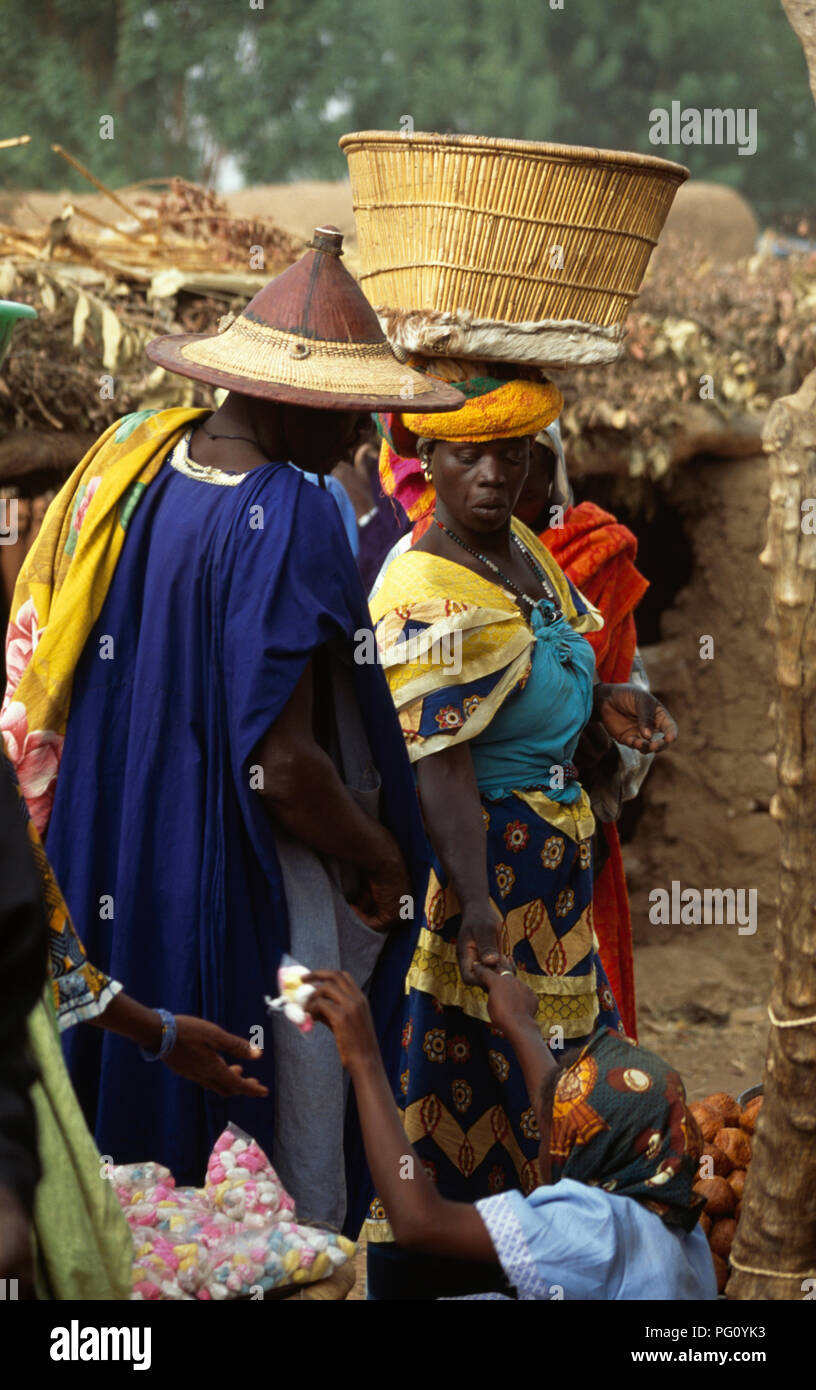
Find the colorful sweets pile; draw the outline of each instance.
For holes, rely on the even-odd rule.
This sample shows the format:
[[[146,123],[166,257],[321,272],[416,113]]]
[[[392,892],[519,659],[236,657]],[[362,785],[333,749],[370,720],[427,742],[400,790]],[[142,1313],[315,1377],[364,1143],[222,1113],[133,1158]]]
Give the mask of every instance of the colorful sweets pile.
[[[130,1225],[134,1241],[133,1298],[139,1300],[174,1299],[220,1300],[255,1296],[288,1284],[305,1284],[325,1278],[355,1254],[355,1245],[344,1236],[296,1223],[294,1204],[259,1145],[235,1126],[229,1124],[210,1154],[204,1188],[177,1188],[169,1170],[153,1163],[123,1165],[112,1169],[116,1194]]]
[[[740,1214],[744,1184],[752,1152],[752,1137],[762,1105],[762,1095],[757,1096],[741,1109],[737,1101],[724,1092],[717,1092],[689,1107],[701,1130],[704,1142],[698,1178],[693,1189],[705,1197],[706,1204],[699,1219],[712,1251],[719,1292],[724,1291],[728,1276],[728,1261]]]

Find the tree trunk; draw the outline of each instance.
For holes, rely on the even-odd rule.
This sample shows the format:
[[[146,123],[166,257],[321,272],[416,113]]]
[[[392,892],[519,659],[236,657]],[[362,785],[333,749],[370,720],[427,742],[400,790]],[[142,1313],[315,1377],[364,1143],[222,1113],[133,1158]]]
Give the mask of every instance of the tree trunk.
[[[816,374],[811,372],[797,393],[774,402],[762,439],[770,462],[770,502],[768,543],[760,559],[772,574],[773,622],[778,690],[776,705],[778,790],[770,806],[781,832],[781,859],[775,972],[769,1008],[778,1021],[814,1019],[803,1026],[772,1026],[765,1068],[765,1095],[733,1251],[728,1297],[740,1299],[801,1299],[816,1292],[816,834],[816,537],[813,533],[816,508]]]
[[[792,28],[802,44],[809,69],[811,90],[816,101],[816,3],[812,0],[782,0],[782,4]]]

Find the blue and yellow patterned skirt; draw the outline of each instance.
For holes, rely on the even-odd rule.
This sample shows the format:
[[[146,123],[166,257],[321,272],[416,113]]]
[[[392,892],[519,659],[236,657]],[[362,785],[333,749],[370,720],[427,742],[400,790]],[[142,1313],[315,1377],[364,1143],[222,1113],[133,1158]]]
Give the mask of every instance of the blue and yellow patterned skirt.
[[[464,984],[457,963],[456,939],[460,923],[459,904],[439,862],[434,858],[417,944],[407,978],[398,1102],[408,1138],[443,1197],[470,1202],[510,1188],[528,1193],[540,1182],[537,1164],[539,1132],[522,1073],[508,1040],[490,1024],[484,991]],[[481,799],[487,834],[489,890],[502,915],[502,949],[538,997],[537,1018],[544,1038],[556,1049],[584,1044],[600,1024],[622,1030],[618,1009],[599,959],[592,920],[591,814],[585,797],[573,806],[558,805],[536,792]],[[383,1205],[375,1198],[364,1231],[369,1241],[392,1239]]]

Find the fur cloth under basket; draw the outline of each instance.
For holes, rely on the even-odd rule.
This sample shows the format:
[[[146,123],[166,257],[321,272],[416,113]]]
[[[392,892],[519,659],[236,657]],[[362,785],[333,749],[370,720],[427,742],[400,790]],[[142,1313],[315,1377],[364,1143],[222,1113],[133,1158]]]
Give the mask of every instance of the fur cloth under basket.
[[[383,329],[397,355],[406,357],[410,354],[483,359],[551,366],[606,364],[614,362],[622,352],[624,328],[622,324],[603,326],[576,321],[547,319],[539,322],[511,323],[473,317],[465,310],[442,312],[430,310],[403,311],[379,307],[377,311]]]

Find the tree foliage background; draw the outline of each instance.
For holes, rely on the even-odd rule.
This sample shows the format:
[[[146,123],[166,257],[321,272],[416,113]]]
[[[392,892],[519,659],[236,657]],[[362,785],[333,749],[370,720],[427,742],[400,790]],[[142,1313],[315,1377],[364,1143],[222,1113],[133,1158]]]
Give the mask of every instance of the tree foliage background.
[[[49,147],[57,140],[113,185],[177,173],[201,181],[216,180],[228,164],[248,182],[271,182],[303,177],[344,177],[346,165],[335,141],[346,130],[394,127],[410,115],[417,130],[472,132],[660,153],[689,165],[693,175],[738,186],[765,219],[811,206],[816,124],[804,57],[778,0],[625,0],[443,0],[132,0],[3,0],[0,9],[0,138],[30,132],[31,146],[0,153],[0,185],[26,187],[84,187]],[[649,111],[680,106],[757,108],[758,148],[754,156],[740,156],[734,146],[651,146]],[[100,139],[100,117],[114,117],[114,139]]]

